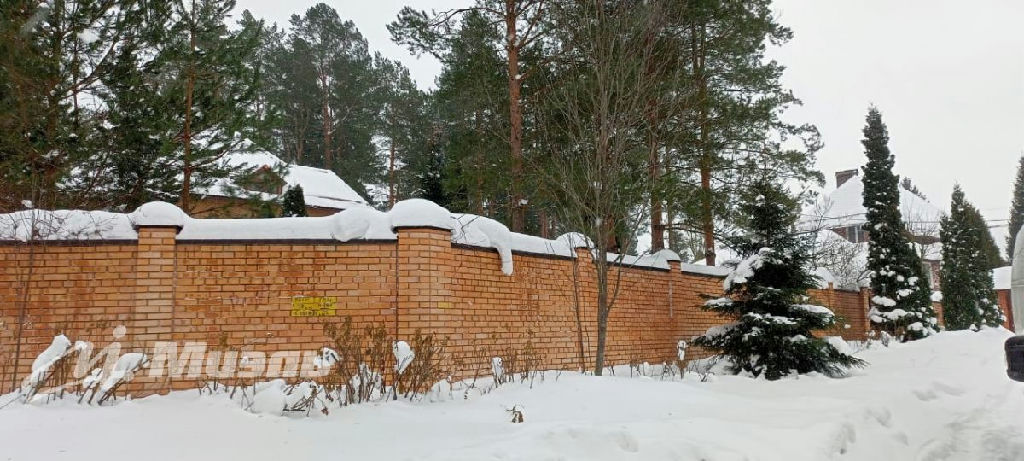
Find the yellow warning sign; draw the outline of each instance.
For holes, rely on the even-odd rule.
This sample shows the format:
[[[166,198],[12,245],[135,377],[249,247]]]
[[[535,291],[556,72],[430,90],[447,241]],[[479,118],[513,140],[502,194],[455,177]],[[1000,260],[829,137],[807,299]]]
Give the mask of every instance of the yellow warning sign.
[[[293,317],[323,317],[336,315],[336,297],[292,297],[291,311],[290,315]]]

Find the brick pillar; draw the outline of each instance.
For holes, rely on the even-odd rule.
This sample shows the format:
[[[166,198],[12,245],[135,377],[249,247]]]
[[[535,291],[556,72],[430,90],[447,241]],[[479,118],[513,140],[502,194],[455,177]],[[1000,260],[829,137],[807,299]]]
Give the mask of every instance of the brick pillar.
[[[452,281],[453,259],[450,230],[434,228],[416,228],[407,227],[394,229],[398,236],[397,252],[398,280],[398,309],[396,313],[396,337],[404,339],[412,335],[417,328],[444,335],[454,333],[455,326],[445,321],[445,317],[450,317],[452,312],[445,312],[453,307],[453,303],[451,287]]]
[[[176,237],[188,217],[176,206],[163,202],[149,202],[136,210],[131,217],[138,236],[136,259],[135,303],[132,321],[127,326],[127,336],[121,339],[123,352],[141,352],[152,354],[155,341],[173,341],[174,303],[176,275]],[[146,393],[170,391],[172,385],[167,378],[136,377],[132,384]]]

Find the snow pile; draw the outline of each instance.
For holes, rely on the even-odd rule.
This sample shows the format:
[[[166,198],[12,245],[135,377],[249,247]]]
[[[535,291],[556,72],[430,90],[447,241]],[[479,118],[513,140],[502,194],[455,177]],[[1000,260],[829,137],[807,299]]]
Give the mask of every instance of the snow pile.
[[[128,215],[98,211],[66,210],[47,211],[43,210],[25,210],[6,214],[0,214],[0,240],[28,241],[33,240],[137,240],[137,234]]]
[[[59,334],[53,338],[50,345],[33,360],[31,375],[23,381],[22,388],[22,393],[32,393],[42,385],[50,374],[57,363],[74,351],[71,341],[64,334]]]
[[[495,220],[480,216],[456,213],[450,215],[454,222],[452,229],[452,242],[460,244],[482,247],[493,248],[497,250],[502,260],[502,272],[506,275],[511,275],[513,271],[512,248],[512,234],[506,226]]]
[[[499,357],[493,357],[491,360],[491,367],[493,379],[497,382],[504,382],[503,378],[504,376],[504,371],[502,359]]]
[[[561,235],[554,240],[572,248],[594,248],[595,246],[590,238],[581,233],[575,232],[570,232]]]
[[[148,365],[149,358],[144,353],[128,353],[121,355],[99,389],[99,395],[104,396],[113,391],[122,384],[132,380],[135,374],[143,368]]]
[[[453,229],[452,215],[448,210],[433,202],[422,199],[410,199],[397,202],[388,213],[393,228],[424,227],[431,227],[439,229],[449,230]]]
[[[826,336],[824,339],[838,351],[839,353],[853,356],[854,352],[849,343],[840,336]]]
[[[327,217],[298,218],[244,219],[189,219],[177,236],[177,241],[219,241],[242,240],[334,240],[334,230],[336,226],[332,215]]]
[[[502,273],[510,275],[514,272],[513,257],[514,252],[576,258],[575,248],[592,248],[591,240],[579,233],[567,233],[553,240],[512,232],[497,220],[470,214],[452,213],[435,203],[421,199],[399,201],[388,213],[365,206],[349,207],[331,216],[294,218],[244,219],[193,219],[176,206],[165,202],[148,202],[129,214],[74,211],[45,212],[32,210],[0,216],[0,240],[25,240],[34,233],[45,238],[68,240],[73,238],[112,239],[137,239],[136,226],[173,226],[180,229],[176,237],[178,241],[292,241],[296,240],[349,242],[361,240],[392,241],[397,239],[396,228],[431,228],[451,230],[451,243],[496,250],[500,256]],[[671,262],[681,260],[677,254],[668,249],[653,254],[635,255],[608,254],[609,261],[628,266],[647,267],[668,270]],[[683,264],[683,271],[723,277],[729,272],[727,268],[709,268]]]
[[[992,271],[992,277],[995,290],[1011,290],[1011,276],[1012,266],[1005,266],[997,268]]]
[[[321,370],[331,369],[340,359],[340,355],[333,349],[328,347],[322,347],[321,354],[313,359],[313,364],[316,369]]]
[[[186,221],[190,219],[180,208],[170,203],[158,201],[153,201],[142,205],[129,215],[132,222],[136,227],[141,226],[168,226],[183,227]]]
[[[393,344],[393,354],[396,359],[395,370],[398,374],[402,374],[411,363],[415,357],[415,353],[414,352],[406,341],[398,341]]]
[[[833,311],[826,307],[818,305],[801,304],[790,305],[790,309],[793,310],[816,314],[817,314],[829,317],[833,317],[834,315]]]
[[[766,257],[773,251],[769,248],[762,248],[761,250],[740,261],[732,271],[731,271],[723,282],[723,288],[727,291],[735,284],[745,284],[750,278],[754,276],[755,271],[759,269],[764,265]]]
[[[386,214],[377,210],[366,207],[358,207],[344,210],[331,217],[332,228],[331,235],[339,241],[347,241],[363,239],[372,240],[394,240],[398,236],[391,230],[392,226]]]
[[[91,349],[91,344],[84,341],[76,341],[72,343],[64,334],[58,334],[53,339],[48,347],[36,357],[32,364],[32,372],[22,382],[20,389],[21,396],[32,402],[40,391],[44,391],[43,387],[56,371],[59,364],[73,354]],[[60,387],[64,383],[50,383]]]
[[[265,383],[261,383],[256,386],[256,390],[251,404],[248,409],[252,412],[258,414],[279,415],[283,414],[284,409],[287,405],[288,397],[285,391],[287,384],[283,379],[278,379]]]
[[[817,277],[817,287],[820,289],[826,289],[830,288],[830,285],[835,288],[836,284],[836,280],[833,274],[827,268],[823,267],[819,267],[814,270],[813,274]]]
[[[683,272],[692,273],[717,277],[727,277],[732,271],[728,267],[716,266],[712,266],[693,264],[681,263],[681,270]]]
[[[260,384],[252,415],[224,396],[200,396],[193,391],[176,392],[93,411],[59,403],[43,407],[9,406],[0,412],[0,431],[5,435],[4,456],[13,459],[100,459],[111,461],[135,459],[142,453],[155,460],[240,458],[255,461],[339,456],[359,459],[478,460],[586,459],[595,461],[633,459],[809,461],[944,460],[1017,460],[1024,451],[1024,430],[1019,425],[1024,406],[1022,386],[1006,378],[1001,348],[1010,333],[999,328],[976,332],[944,332],[924,340],[882,347],[876,344],[856,354],[871,364],[845,380],[806,375],[772,382],[722,374],[704,382],[694,372],[675,382],[650,377],[630,378],[628,372],[602,377],[550,373],[542,383],[508,383],[488,393],[455,393],[450,403],[394,403],[348,406],[316,420],[272,417],[316,388],[308,384],[288,394],[284,381]],[[111,450],[111,431],[123,427],[147,427],[117,440],[117,449]],[[510,424],[506,408],[522,408],[525,423]],[[65,430],[56,438],[53,433],[57,421]],[[835,347],[849,347],[830,338]]]

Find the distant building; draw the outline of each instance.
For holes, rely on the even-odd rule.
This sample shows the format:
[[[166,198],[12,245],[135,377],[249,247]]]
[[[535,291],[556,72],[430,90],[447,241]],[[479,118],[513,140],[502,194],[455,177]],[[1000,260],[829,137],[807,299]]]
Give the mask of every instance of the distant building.
[[[870,230],[863,228],[866,221],[866,209],[863,204],[864,185],[857,169],[840,171],[835,174],[836,189],[822,197],[814,207],[805,212],[802,220],[805,227],[830,230],[847,241],[856,244],[867,244],[870,240]],[[940,284],[941,245],[939,241],[940,220],[944,212],[920,195],[900,185],[900,210],[908,235],[926,266],[933,289],[938,289]]]
[[[348,208],[369,206],[365,199],[332,171],[288,163],[267,152],[232,153],[223,159],[224,166],[236,172],[230,177],[219,179],[208,187],[197,188],[195,194],[197,199],[189,215],[199,218],[247,218],[277,216],[279,212],[279,198],[289,187],[302,186],[308,216],[327,216]]]

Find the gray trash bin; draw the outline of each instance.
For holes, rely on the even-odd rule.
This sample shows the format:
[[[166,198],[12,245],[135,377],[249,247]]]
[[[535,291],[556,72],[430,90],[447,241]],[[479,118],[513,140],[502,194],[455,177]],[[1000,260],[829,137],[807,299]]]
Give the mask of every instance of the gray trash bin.
[[[1024,381],[1024,336],[1016,336],[1008,339],[1005,343],[1005,351],[1007,366],[1007,374],[1009,378],[1018,381]]]

